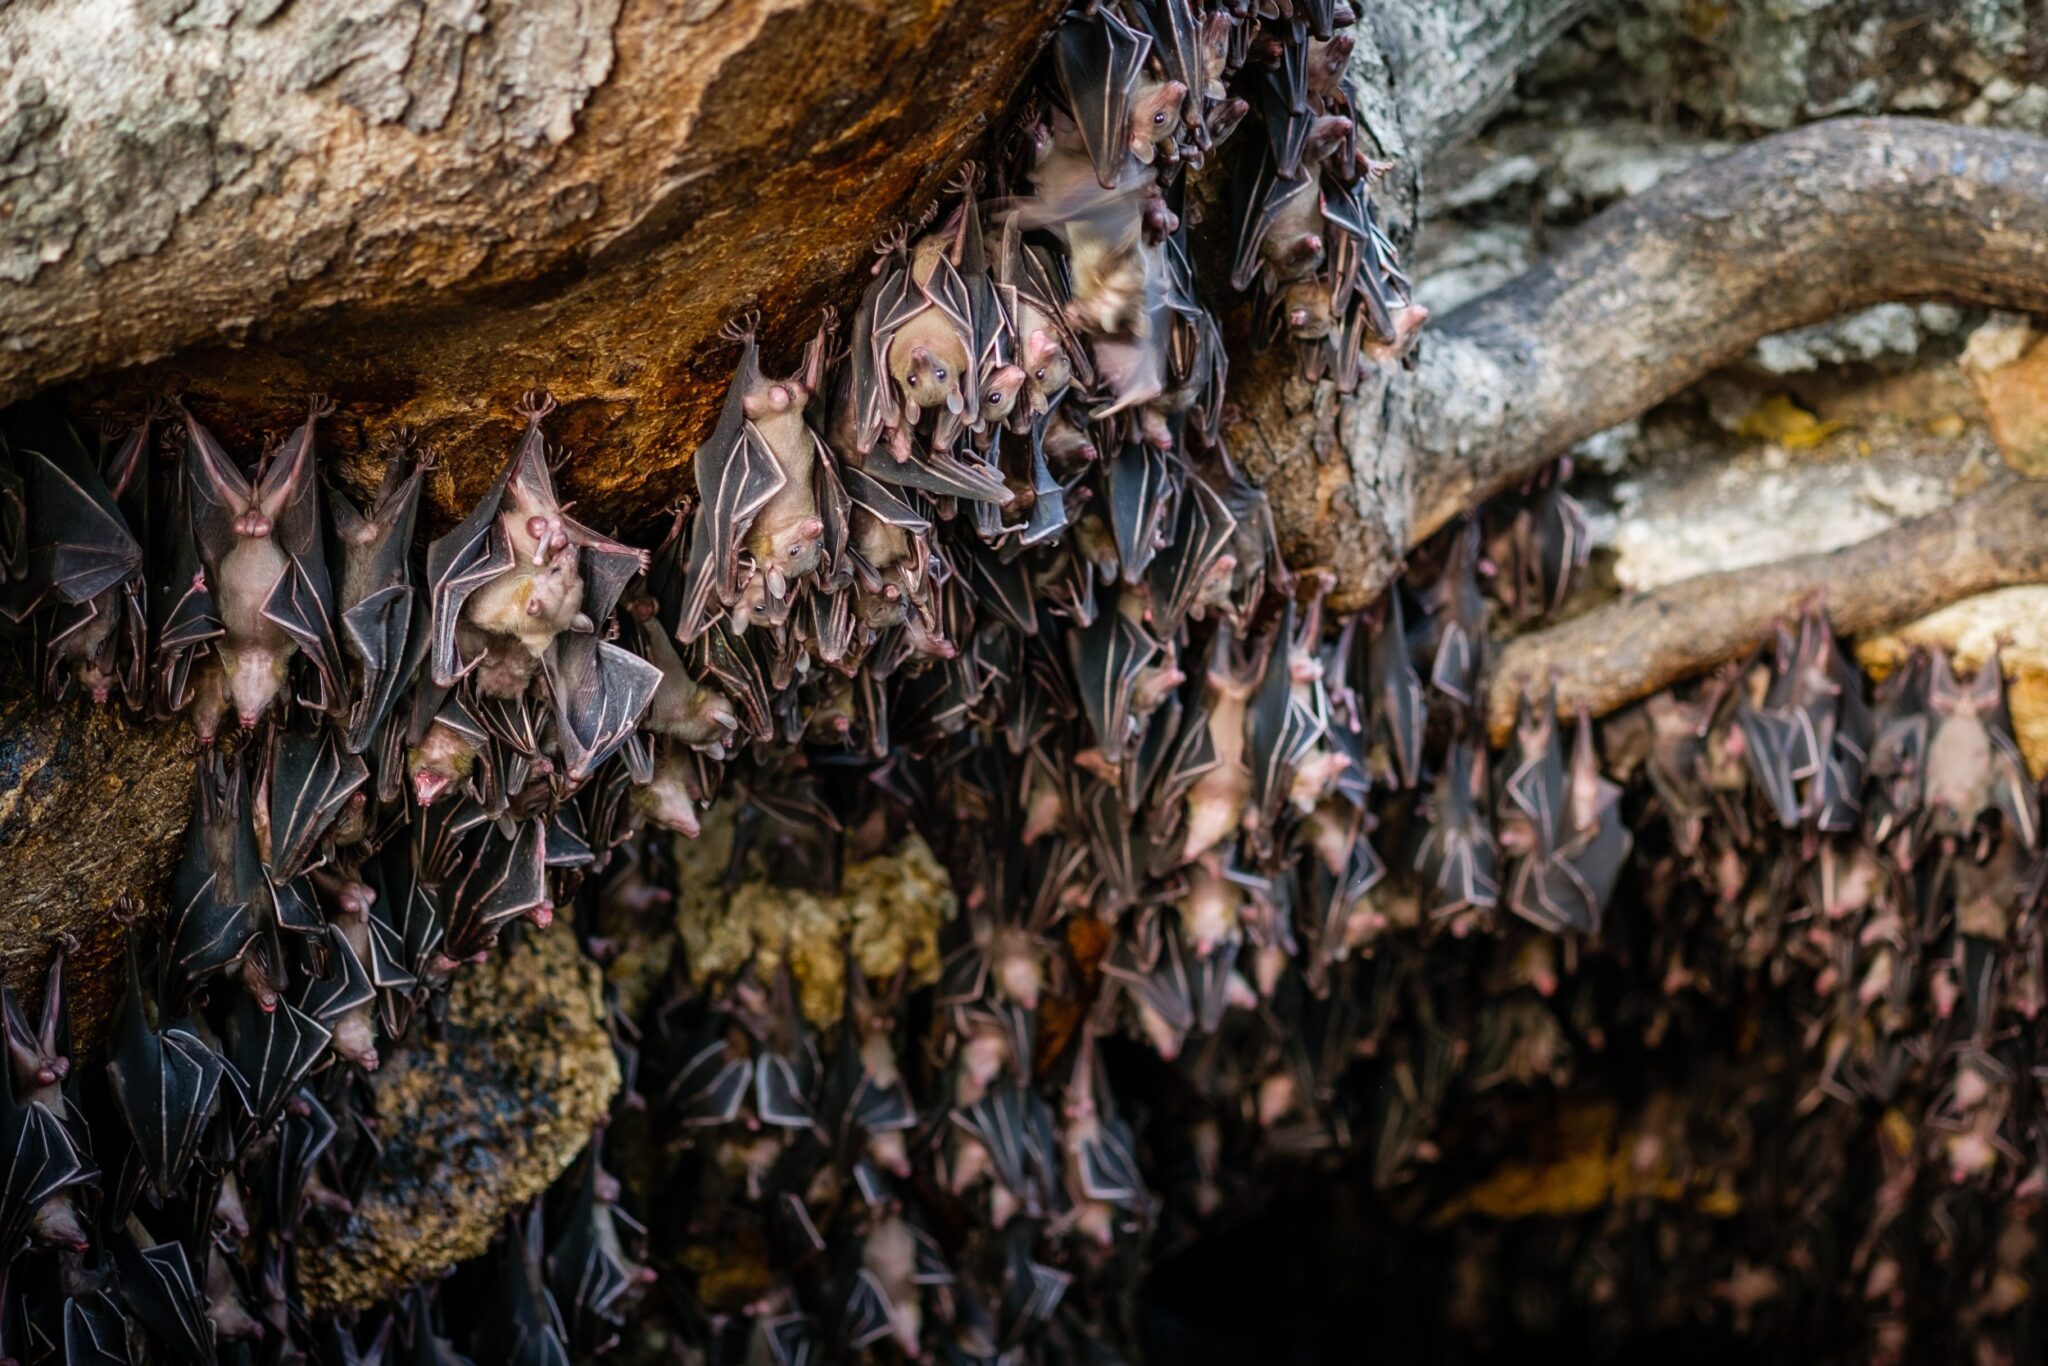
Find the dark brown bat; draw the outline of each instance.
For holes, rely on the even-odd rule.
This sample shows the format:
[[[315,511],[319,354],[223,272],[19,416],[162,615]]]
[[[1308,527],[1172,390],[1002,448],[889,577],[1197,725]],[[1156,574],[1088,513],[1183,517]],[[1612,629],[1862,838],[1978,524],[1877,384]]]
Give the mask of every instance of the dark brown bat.
[[[178,1360],[197,1362],[216,1360],[216,1326],[207,1313],[207,1298],[184,1246],[174,1241],[154,1242],[139,1222],[131,1217],[124,1228],[116,1229],[109,1240],[121,1295],[129,1310],[162,1348]]]
[[[654,1272],[627,1255],[620,1229],[636,1238],[645,1232],[617,1206],[618,1181],[599,1165],[598,1143],[587,1148],[559,1233],[549,1243],[546,1262],[548,1278],[558,1303],[564,1306],[568,1341],[584,1351],[598,1352],[615,1339],[623,1318],[620,1302],[634,1290],[654,1280]]]
[[[184,463],[171,474],[175,491],[159,545],[153,548],[148,573],[150,624],[155,639],[154,696],[157,708],[166,713],[181,712],[193,703],[196,686],[213,666],[210,646],[224,631],[202,560],[191,511],[191,483]],[[202,744],[211,744],[219,718],[217,711],[195,716]]]
[[[245,731],[290,692],[287,673],[292,655],[303,653],[315,670],[317,688],[310,705],[333,714],[346,708],[346,683],[331,616],[333,600],[324,541],[313,439],[314,425],[332,406],[315,402],[307,418],[263,464],[253,485],[205,428],[187,413],[183,414],[189,438],[188,478],[193,525],[223,633],[214,644],[232,705]]]
[[[551,396],[530,394],[520,410],[528,425],[510,461],[473,511],[457,528],[428,546],[427,569],[432,600],[429,678],[442,689],[473,673],[478,691],[507,699],[523,696],[549,648],[563,632],[591,633],[606,619],[629,580],[647,570],[648,555],[600,535],[568,517],[555,491],[540,422],[554,408]]]
[[[264,1011],[247,993],[237,993],[229,1009],[227,1058],[242,1081],[240,1096],[247,1112],[246,1142],[267,1133],[277,1124],[291,1099],[321,1061],[332,1038],[331,1031],[290,1002],[281,1002],[274,1011]]]
[[[161,1019],[152,1024],[150,1004],[144,994],[137,947],[131,939],[128,949],[128,992],[113,1037],[107,1070],[111,1091],[138,1149],[145,1170],[159,1194],[179,1190],[218,1102],[226,1064],[197,1036],[182,1025]]]
[[[408,446],[393,450],[373,503],[365,515],[341,492],[330,489],[329,502],[343,567],[336,601],[342,646],[350,673],[350,702],[345,739],[350,753],[362,754],[371,748],[405,684],[416,674],[428,637],[425,605],[414,582],[413,543],[421,489],[434,463],[431,453],[415,455]]]
[[[312,737],[283,727],[274,732],[261,785],[268,793],[268,869],[271,880],[279,885],[294,880],[324,860],[320,845],[343,811],[368,782],[368,770],[360,756],[345,749],[341,737],[329,726]]]
[[[95,1182],[98,1175],[65,1119],[72,1112],[63,1087],[70,1070],[68,1033],[63,1013],[60,955],[52,970],[41,1027],[30,1026],[10,988],[0,992],[0,1030],[4,1030],[6,1059],[0,1085],[0,1137],[8,1156],[0,1192],[0,1244],[13,1251],[27,1238],[38,1245],[84,1252],[91,1242],[71,1195],[76,1188]]]

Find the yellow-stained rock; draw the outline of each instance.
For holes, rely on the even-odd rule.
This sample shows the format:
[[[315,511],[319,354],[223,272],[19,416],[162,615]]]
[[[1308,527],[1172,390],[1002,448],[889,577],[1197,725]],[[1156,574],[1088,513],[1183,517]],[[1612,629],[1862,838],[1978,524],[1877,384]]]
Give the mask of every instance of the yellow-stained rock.
[[[318,1312],[382,1299],[484,1251],[507,1215],[539,1195],[581,1152],[622,1081],[604,1021],[598,973],[566,925],[545,933],[527,933],[516,949],[458,974],[451,994],[445,1038],[429,1041],[418,1028],[372,1078],[382,1155],[355,1212],[328,1242],[308,1233],[309,1245],[300,1260],[306,1304]]]
[[[2030,585],[2001,590],[1967,599],[1889,633],[1865,638],[1856,644],[1857,658],[1879,680],[1895,668],[1914,644],[1951,651],[1959,672],[1978,668],[1997,645],[2008,687],[2008,702],[2015,733],[2034,778],[2048,777],[2048,586]]]
[[[2048,477],[2048,338],[2022,320],[1983,326],[1974,335],[1960,363],[1985,411],[1988,426],[2007,464],[2030,477]]]
[[[7,984],[37,1001],[52,952],[52,937],[63,932],[79,941],[67,971],[75,1047],[88,1048],[100,1037],[118,995],[121,932],[111,910],[123,896],[153,906],[182,848],[194,790],[187,727],[136,721],[115,707],[95,707],[79,698],[55,705],[41,700],[21,670],[0,666],[0,969]]]
[[[831,897],[770,884],[759,867],[730,895],[721,886],[734,838],[729,801],[708,812],[698,839],[676,841],[678,872],[676,919],[692,977],[700,985],[731,977],[750,962],[763,983],[771,980],[785,960],[791,965],[805,1017],[820,1027],[837,1021],[843,1012],[847,950],[870,980],[885,980],[906,966],[914,986],[936,982],[939,970],[938,933],[956,911],[957,900],[945,873],[923,841],[913,833],[891,854],[847,863],[840,894]]]

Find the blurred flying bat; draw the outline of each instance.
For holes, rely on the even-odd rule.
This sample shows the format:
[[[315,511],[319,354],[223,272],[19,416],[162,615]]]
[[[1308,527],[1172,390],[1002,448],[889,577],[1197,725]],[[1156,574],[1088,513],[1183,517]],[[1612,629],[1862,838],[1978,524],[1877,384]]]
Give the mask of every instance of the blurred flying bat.
[[[325,547],[313,437],[315,423],[333,410],[330,404],[315,402],[305,422],[263,461],[253,485],[208,430],[187,412],[183,414],[189,439],[188,482],[195,535],[224,633],[215,644],[232,703],[244,729],[249,729],[282,697],[289,697],[288,668],[292,655],[302,652],[315,670],[317,689],[310,706],[337,715],[347,707],[346,681],[332,621],[333,596]]]
[[[391,453],[379,488],[367,515],[339,490],[330,490],[329,505],[340,547],[342,569],[337,602],[342,648],[348,660],[351,688],[345,743],[351,753],[362,754],[370,747],[406,683],[415,674],[427,640],[425,614],[413,577],[413,539],[424,476],[435,466],[432,455],[401,446]]]
[[[150,1022],[150,1006],[144,994],[137,947],[131,938],[128,948],[128,991],[113,1038],[107,1072],[114,1099],[137,1145],[141,1160],[156,1191],[163,1195],[180,1189],[218,1102],[226,1064],[188,1028],[166,1021]]]
[[[429,678],[442,689],[475,672],[479,691],[504,698],[522,696],[549,646],[564,632],[590,633],[607,618],[628,581],[648,567],[647,555],[601,535],[568,517],[556,494],[540,423],[554,406],[551,396],[529,393],[518,411],[528,423],[513,456],[467,519],[428,547],[427,568],[432,600]]]

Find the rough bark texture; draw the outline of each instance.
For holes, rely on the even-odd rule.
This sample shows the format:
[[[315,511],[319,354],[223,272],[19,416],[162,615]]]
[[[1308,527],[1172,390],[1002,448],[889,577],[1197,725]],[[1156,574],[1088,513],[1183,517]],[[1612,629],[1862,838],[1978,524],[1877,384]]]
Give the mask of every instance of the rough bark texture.
[[[82,1046],[97,1040],[115,1004],[121,977],[109,967],[118,961],[123,938],[113,907],[125,896],[152,908],[182,848],[194,788],[187,730],[183,726],[138,724],[114,709],[41,702],[20,670],[0,665],[0,969],[6,983],[30,1001],[39,1001],[56,935],[69,935],[79,943],[69,962],[73,1031]]]
[[[455,484],[472,493],[496,471],[521,390],[546,383],[565,404],[556,432],[581,457],[568,482],[584,498],[647,510],[670,493],[728,378],[732,357],[716,330],[744,308],[765,309],[771,357],[843,294],[877,232],[924,201],[1005,108],[1059,7],[1045,0],[542,0],[488,9],[476,0],[381,0],[369,7],[94,3],[16,5],[0,16],[7,69],[0,115],[0,403],[52,383],[179,352],[176,359],[83,391],[86,403],[136,406],[146,394],[181,390],[232,439],[287,426],[307,391],[329,390],[343,405],[334,431],[344,453],[399,421],[415,424],[452,459]]]
[[[1612,208],[1536,269],[1432,325],[1413,369],[1373,375],[1348,404],[1273,373],[1239,383],[1237,442],[1251,471],[1265,476],[1292,559],[1335,569],[1340,608],[1368,601],[1397,573],[1405,551],[1485,496],[1509,486],[1580,440],[1646,409],[1742,353],[1760,337],[1885,300],[1935,299],[2027,309],[2048,309],[2048,139],[1913,120],[1859,119],[1822,123],[1760,141]]]
[[[1632,595],[1557,626],[1507,643],[1498,660],[1488,698],[1489,731],[1495,743],[1505,743],[1512,731],[1517,698],[1525,687],[1537,692],[1553,685],[1561,713],[1584,708],[1596,717],[1726,661],[1740,658],[1765,640],[1774,622],[1790,620],[1817,594],[1837,632],[1855,634],[1907,622],[1974,594],[2048,577],[2048,485],[2007,478],[1943,510],[1842,550],[1684,580],[1654,591]]]

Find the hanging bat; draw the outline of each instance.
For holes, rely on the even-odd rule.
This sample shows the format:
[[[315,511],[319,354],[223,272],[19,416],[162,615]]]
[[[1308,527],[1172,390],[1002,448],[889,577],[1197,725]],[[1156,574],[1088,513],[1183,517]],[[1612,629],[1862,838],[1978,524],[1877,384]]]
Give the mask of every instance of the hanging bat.
[[[163,1195],[181,1189],[204,1132],[216,1108],[226,1065],[200,1038],[181,1025],[161,1020],[152,1027],[142,985],[138,948],[131,938],[128,948],[128,993],[114,1032],[107,1072],[112,1093],[155,1190]]]
[[[307,972],[297,1006],[301,1013],[329,1033],[329,1046],[335,1053],[368,1073],[377,1070],[380,1060],[376,1045],[375,1005],[379,995],[354,941],[360,936],[367,948],[367,903],[357,915],[337,915],[337,919],[354,919],[359,934],[351,937],[338,922],[327,925],[323,945],[326,970],[323,976]]]
[[[206,428],[184,411],[189,443],[187,468],[193,526],[223,632],[214,646],[233,706],[244,730],[250,729],[282,697],[289,696],[288,667],[294,654],[303,653],[315,670],[317,689],[310,706],[337,715],[347,706],[345,680],[330,614],[333,600],[324,541],[313,441],[314,424],[333,407],[316,401],[304,423],[263,462],[253,486]]]
[[[629,614],[642,655],[659,670],[660,678],[641,724],[647,731],[667,737],[718,759],[729,754],[739,718],[726,694],[700,680],[685,667],[673,644],[673,636],[655,619]]]
[[[62,1088],[70,1068],[60,989],[61,958],[54,968],[41,1029],[31,1030],[10,988],[5,990],[0,1026],[5,1035],[6,1064],[0,1072],[0,1138],[9,1157],[0,1186],[0,1243],[13,1252],[26,1236],[38,1245],[85,1252],[91,1242],[69,1192],[97,1180],[97,1174],[64,1120],[71,1108]]]
[[[943,435],[978,423],[978,394],[974,386],[977,353],[972,294],[960,269],[964,215],[952,235],[933,233],[910,245],[907,233],[900,230],[882,243],[885,268],[876,289],[863,296],[866,317],[856,336],[856,347],[865,336],[867,354],[856,356],[852,376],[861,420],[857,447],[864,454],[886,435],[890,454],[898,463],[911,458],[912,436],[928,411],[944,414],[932,449],[946,451],[953,443]]]
[[[619,1226],[637,1236],[644,1232],[616,1206],[618,1181],[599,1166],[599,1144],[593,1143],[587,1148],[569,1205],[562,1215],[563,1229],[548,1246],[546,1264],[549,1282],[558,1303],[566,1307],[565,1319],[569,1341],[587,1352],[602,1351],[606,1342],[615,1339],[624,1320],[619,1304],[628,1293],[655,1280],[655,1272],[626,1255]]]
[[[560,639],[544,661],[546,682],[555,704],[556,732],[563,754],[562,778],[573,787],[586,781],[630,739],[664,678],[659,667],[625,649],[587,634]]]
[[[626,583],[647,569],[647,555],[602,536],[568,517],[556,494],[540,424],[554,406],[551,396],[530,393],[518,411],[528,422],[515,453],[478,505],[460,525],[428,546],[427,568],[432,600],[429,678],[442,689],[473,673],[480,693],[507,698],[522,697],[548,649],[565,630],[587,635],[608,617]]]
[[[1432,919],[1450,920],[1457,930],[1475,915],[1483,915],[1498,904],[1497,844],[1481,808],[1486,796],[1486,755],[1484,749],[1466,742],[1454,742],[1448,751],[1428,812],[1427,830],[1416,849],[1412,865],[1424,884],[1424,912]]]
[[[1069,654],[1082,707],[1095,733],[1098,749],[1105,761],[1115,765],[1127,758],[1140,730],[1133,713],[1133,693],[1143,672],[1161,648],[1140,623],[1124,611],[1110,610],[1102,612],[1088,628],[1067,633]]]
[[[1152,45],[1151,38],[1132,29],[1112,9],[1099,6],[1091,13],[1069,16],[1056,31],[1053,68],[1061,91],[1072,113],[1078,139],[1083,144],[1092,173],[1104,190],[1115,187],[1132,152],[1134,89]]]
[[[490,739],[481,722],[458,694],[431,688],[423,681],[416,690],[405,764],[418,807],[429,808],[445,793],[472,791],[486,799],[498,785],[485,755]]]
[[[474,1344],[491,1360],[510,1366],[570,1366],[561,1312],[548,1285],[544,1270],[542,1210],[537,1200],[524,1216],[508,1215],[494,1254],[494,1311],[480,1320]]]
[[[198,1362],[216,1360],[216,1328],[207,1311],[207,1300],[184,1246],[174,1241],[154,1242],[140,1223],[131,1217],[124,1228],[115,1230],[109,1240],[117,1276],[116,1287],[131,1312],[165,1350],[178,1360]]]
[[[1103,964],[1103,973],[1119,983],[1138,1017],[1140,1029],[1163,1061],[1171,1062],[1179,1055],[1187,1036],[1197,1023],[1193,984],[1188,973],[1178,931],[1170,927],[1162,933],[1149,961],[1142,955],[1134,939],[1127,936]]]
[[[1250,701],[1262,681],[1265,670],[1234,660],[1234,635],[1226,628],[1218,630],[1207,674],[1203,706],[1198,715],[1199,729],[1191,728],[1186,747],[1175,759],[1167,781],[1185,786],[1185,836],[1181,851],[1182,861],[1191,861],[1239,831],[1253,795],[1253,775],[1247,758]],[[1191,782],[1181,775],[1194,774]]]
[[[442,954],[456,963],[486,951],[495,943],[501,926],[522,916],[532,918],[552,906],[547,890],[545,871],[545,831],[541,821],[521,821],[510,836],[500,834],[494,825],[484,825],[473,831],[463,845],[463,857],[453,884],[446,889],[447,921]]]
[[[180,464],[173,473],[174,493],[168,518],[162,524],[163,543],[151,549],[148,572],[150,627],[155,640],[154,695],[157,709],[170,715],[184,710],[193,703],[197,686],[217,671],[209,646],[225,632],[203,565],[191,510],[191,485],[185,464]],[[195,711],[202,744],[211,744],[225,705],[224,682],[216,678],[212,686],[220,700]]]
[[[349,752],[360,755],[370,748],[407,681],[415,674],[428,636],[413,578],[413,538],[424,477],[435,467],[432,453],[415,454],[403,444],[391,453],[379,488],[367,515],[338,490],[329,490],[329,505],[343,563],[337,601],[342,647],[348,663],[350,686],[346,741]]]
[[[1931,833],[1948,842],[1969,839],[1983,815],[1995,809],[2002,815],[2008,833],[2030,851],[2039,847],[2039,813],[2037,789],[2025,769],[2007,719],[2002,670],[1995,650],[1966,686],[1958,683],[1944,653],[1933,652],[1926,701],[1933,720],[1925,756],[1924,804]]]
[[[1531,807],[1556,800],[1557,807],[1531,819],[1536,847],[1521,847],[1509,888],[1508,905],[1515,913],[1549,931],[1596,934],[1633,840],[1619,816],[1620,787],[1601,777],[1589,719],[1582,715],[1568,772],[1556,751],[1554,714],[1548,717],[1544,754],[1529,756],[1509,785],[1510,796],[1527,814]],[[1557,782],[1530,776],[1537,768],[1555,772]],[[1543,794],[1539,802],[1530,799],[1537,790]],[[1504,830],[1501,844],[1509,844]]]
[[[1016,363],[1023,373],[1026,399],[1024,418],[1044,417],[1056,406],[1075,378],[1075,358],[1084,354],[1068,323],[1057,271],[1039,249],[1023,243],[1020,219],[1014,214],[1004,218],[995,271],[996,292],[1014,335]]]
[[[274,732],[260,789],[268,792],[268,873],[273,884],[289,883],[323,861],[320,844],[352,801],[357,804],[370,774],[359,754],[347,750],[333,727],[322,727],[315,737],[281,727]]]
[[[229,1009],[227,1059],[243,1082],[242,1095],[248,1118],[244,1143],[270,1132],[285,1111],[286,1106],[323,1057],[332,1037],[330,1030],[289,1002],[281,1002],[275,1011],[264,1011],[245,993],[237,993]]]

